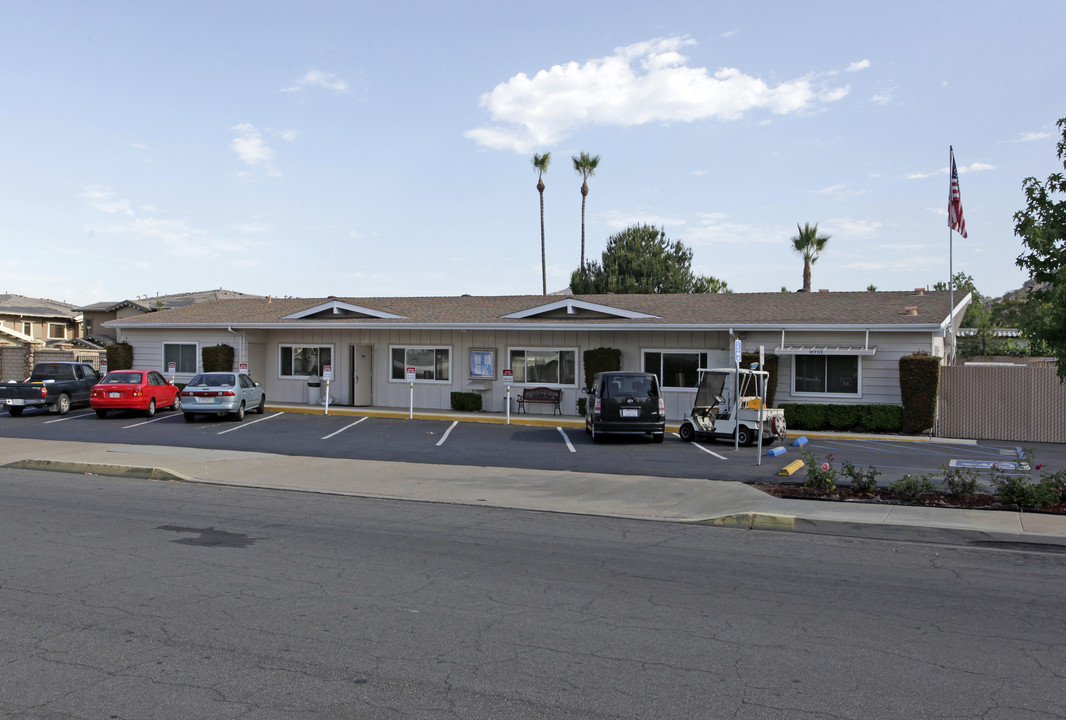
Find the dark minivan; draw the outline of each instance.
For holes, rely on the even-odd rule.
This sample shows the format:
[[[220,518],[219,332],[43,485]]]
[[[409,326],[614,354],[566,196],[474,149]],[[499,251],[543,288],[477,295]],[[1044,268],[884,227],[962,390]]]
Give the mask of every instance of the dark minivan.
[[[586,404],[585,429],[596,443],[606,434],[650,434],[655,442],[663,442],[665,430],[665,406],[657,377],[652,373],[615,371],[598,373],[594,376],[592,387],[583,389],[588,396]]]

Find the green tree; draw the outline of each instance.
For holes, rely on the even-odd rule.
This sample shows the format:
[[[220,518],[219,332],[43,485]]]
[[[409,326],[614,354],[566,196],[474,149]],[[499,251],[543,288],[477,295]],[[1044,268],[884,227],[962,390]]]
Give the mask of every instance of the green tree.
[[[1025,208],[1014,215],[1016,235],[1021,238],[1026,249],[1016,260],[1018,266],[1027,270],[1034,284],[1028,296],[1029,311],[1026,315],[1022,328],[1030,339],[1043,341],[1058,359],[1058,374],[1061,381],[1066,382],[1066,198],[1066,177],[1061,173],[1052,173],[1043,184],[1034,176],[1022,181],[1027,203]],[[1056,122],[1063,136],[1057,146],[1057,155],[1066,170],[1066,117]]]
[[[581,266],[584,267],[585,263],[585,223],[586,201],[589,190],[588,191],[587,179],[594,175],[599,163],[600,159],[599,155],[591,156],[586,152],[582,152],[576,156],[572,156],[573,166],[575,171],[582,176],[583,182],[581,189],[582,200],[581,215]]]
[[[576,294],[617,293],[621,294],[654,293],[731,292],[726,283],[714,277],[694,275],[691,269],[693,251],[679,241],[668,241],[663,230],[642,224],[632,226],[610,237],[602,254],[602,264],[593,261],[583,265],[572,273],[570,288]]]
[[[534,154],[532,161],[534,167],[538,174],[538,182],[536,186],[540,196],[540,218],[541,240],[542,270],[542,294],[547,294],[546,285],[546,264],[545,241],[544,206],[544,195],[545,185],[543,182],[543,176],[546,172],[550,163],[551,152],[542,154]]]
[[[803,256],[804,262],[802,292],[811,292],[811,266],[815,263],[831,236],[823,233],[819,235],[817,222],[813,226],[806,222],[802,228],[797,224],[798,234],[791,238],[793,249]]]

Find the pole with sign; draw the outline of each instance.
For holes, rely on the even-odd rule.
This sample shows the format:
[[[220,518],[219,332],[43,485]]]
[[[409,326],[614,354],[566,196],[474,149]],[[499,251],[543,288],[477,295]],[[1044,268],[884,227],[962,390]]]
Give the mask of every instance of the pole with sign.
[[[406,378],[409,383],[410,390],[409,411],[409,419],[413,419],[413,403],[414,383],[416,376],[416,367],[406,367]]]
[[[168,362],[168,371],[170,375],[170,380],[173,384],[176,370],[176,362]]]
[[[506,408],[506,424],[510,424],[510,393],[513,382],[513,370],[509,369],[504,369],[502,372],[502,377],[506,392],[506,398],[505,402]]]
[[[757,465],[761,466],[764,413],[764,409],[766,402],[766,393],[767,389],[766,385],[768,376],[758,375],[756,379],[758,383],[757,385],[760,389],[760,399],[758,417],[758,449],[756,455],[757,461]],[[757,369],[761,371],[765,370],[764,364],[765,360],[765,349],[763,345],[759,345],[759,361]]]
[[[326,383],[325,400],[325,415],[328,415],[329,411],[330,393],[330,382],[333,376],[332,365],[324,365],[322,379],[324,379]]]
[[[735,450],[739,450],[740,406],[740,394],[739,371],[742,355],[742,343],[741,339],[737,338],[734,343],[735,355],[735,383],[733,388],[735,409],[733,417],[736,418],[734,434],[735,446]]]

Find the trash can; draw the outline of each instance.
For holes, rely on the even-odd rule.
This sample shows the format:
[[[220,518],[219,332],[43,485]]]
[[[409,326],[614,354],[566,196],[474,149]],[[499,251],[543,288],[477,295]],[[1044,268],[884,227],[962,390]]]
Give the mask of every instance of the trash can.
[[[321,383],[320,378],[317,374],[313,374],[308,377],[307,385],[308,391],[308,405],[319,405],[321,402]]]

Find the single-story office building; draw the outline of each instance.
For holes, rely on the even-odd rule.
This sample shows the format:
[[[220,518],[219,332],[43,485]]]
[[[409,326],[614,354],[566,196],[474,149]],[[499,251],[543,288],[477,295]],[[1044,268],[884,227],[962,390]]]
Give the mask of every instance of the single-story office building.
[[[949,293],[919,290],[903,292],[748,293],[648,295],[549,295],[368,298],[264,298],[211,301],[104,323],[133,348],[135,366],[160,371],[183,383],[201,369],[201,348],[224,343],[235,348],[235,370],[243,367],[265,387],[269,401],[309,403],[308,379],[331,367],[330,402],[341,405],[407,408],[410,399],[406,368],[415,368],[414,405],[423,409],[448,409],[453,391],[480,392],[485,411],[503,412],[507,396],[502,370],[513,370],[512,402],[524,387],[545,386],[561,389],[564,413],[573,414],[583,386],[583,351],[601,347],[620,349],[623,369],[653,372],[662,380],[669,419],[686,416],[694,399],[697,368],[732,366],[736,338],[746,352],[764,351],[780,357],[775,402],[899,403],[898,358],[918,351],[941,357],[971,298],[967,295],[949,313]],[[552,412],[551,407],[533,407],[528,412]]]

